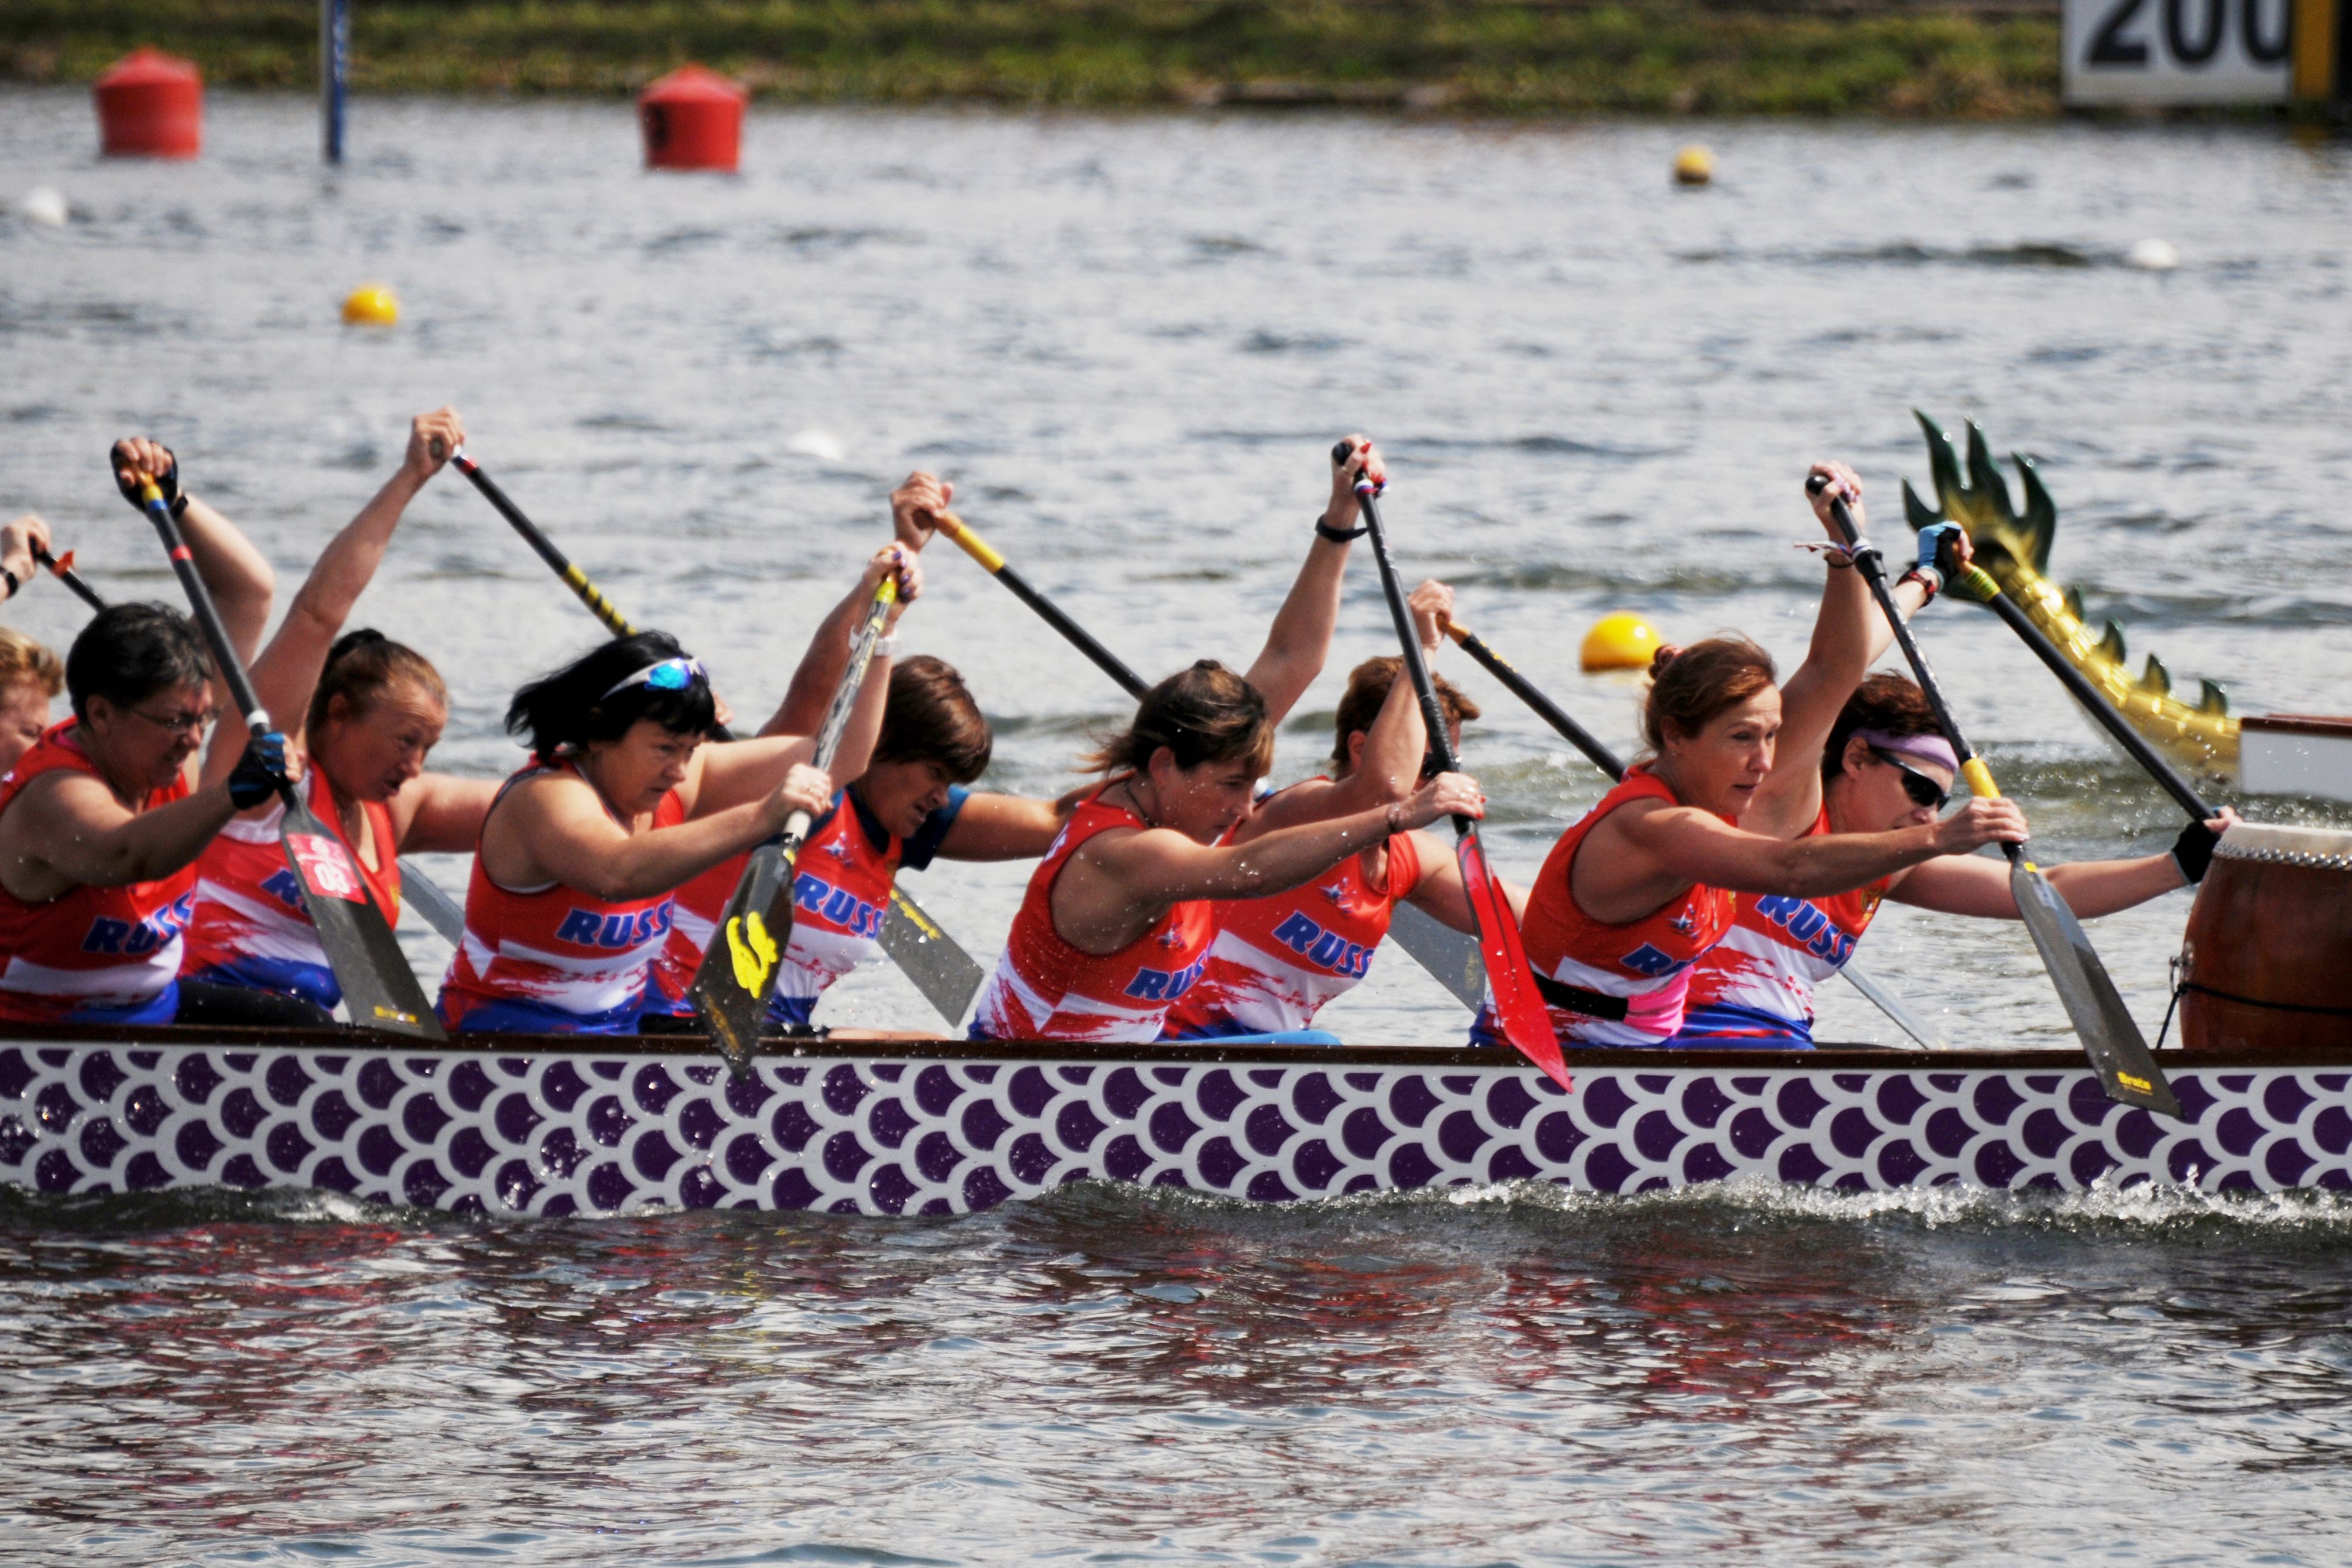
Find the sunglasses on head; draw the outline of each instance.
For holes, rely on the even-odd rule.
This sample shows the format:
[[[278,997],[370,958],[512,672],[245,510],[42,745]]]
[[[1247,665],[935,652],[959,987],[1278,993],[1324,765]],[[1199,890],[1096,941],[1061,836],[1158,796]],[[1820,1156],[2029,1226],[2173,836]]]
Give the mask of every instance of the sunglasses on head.
[[[1915,805],[1941,811],[1948,800],[1948,791],[1928,776],[1917,771],[1898,755],[1874,746],[1870,748],[1872,755],[1897,770],[1906,796]]]
[[[619,681],[604,692],[598,700],[602,701],[630,688],[642,685],[656,691],[682,692],[698,683],[707,682],[707,671],[699,659],[688,657],[675,657],[659,661],[637,671]]]

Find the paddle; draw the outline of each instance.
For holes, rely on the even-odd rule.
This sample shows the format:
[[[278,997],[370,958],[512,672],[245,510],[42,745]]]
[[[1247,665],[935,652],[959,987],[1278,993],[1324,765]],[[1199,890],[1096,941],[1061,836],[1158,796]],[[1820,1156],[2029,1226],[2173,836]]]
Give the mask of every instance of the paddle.
[[[1988,605],[2025,642],[2077,700],[2187,812],[2195,820],[2201,823],[2218,815],[2181,773],[2149,744],[2098,687],[2069,663],[2064,655],[2032,620],[2025,610],[2005,595],[1995,580],[1983,568],[1973,565],[1950,580],[1951,589],[1958,596]]]
[[[32,553],[37,563],[53,574],[95,612],[107,608],[106,603],[74,569],[74,552],[69,551],[62,557],[54,557],[46,550],[34,545]]]
[[[301,888],[304,904],[355,1024],[436,1041],[446,1038],[392,931],[341,840],[315,817],[291,786],[281,786],[281,845]],[[254,736],[273,728],[255,692],[158,485],[146,476],[139,498],[164,546],[223,679]]]
[[[463,938],[463,911],[413,858],[403,857],[399,859],[406,901],[417,909],[438,933],[454,945]],[[59,576],[94,610],[103,611],[108,602],[72,570],[73,552],[53,562],[45,552],[35,550],[36,560]]]
[[[1475,634],[1449,618],[1444,630],[1470,657],[1615,781],[1622,780],[1625,770],[1620,759]],[[1849,963],[1837,972],[1915,1041],[1927,1049],[1950,1049],[1945,1039],[1915,1016],[1897,998]]]
[[[1496,1020],[1509,1042],[1565,1090],[1573,1089],[1548,1010],[1522,947],[1518,924],[1486,859],[1475,819],[1456,816],[1457,860],[1478,932]],[[1423,651],[1401,579],[1391,557],[1371,479],[1360,473],[1355,490],[1398,637],[1404,667],[1421,705],[1430,743],[1443,772],[1460,773],[1460,764]],[[1354,451],[1344,439],[1333,447],[1334,461],[1344,466]]]
[[[2068,1016],[2107,1095],[2116,1101],[2179,1117],[2179,1105],[2077,918],[2030,858],[2025,845],[2002,843],[2010,866],[2012,895]],[[1912,668],[1935,717],[1961,762],[1961,772],[1976,796],[1994,798],[2000,794],[1987,766],[1969,746],[1949,710],[1933,671],[1895,605],[1881,556],[1864,542],[1843,497],[1831,501],[1832,517]],[[1808,490],[1816,494],[1829,482],[1824,475],[1808,480]]]
[[[795,900],[793,868],[814,819],[805,809],[792,812],[779,839],[757,847],[719,919],[688,992],[709,1024],[736,1078],[744,1077],[763,1026],[781,958],[789,944]],[[835,689],[816,737],[813,765],[829,769],[855,705],[870,659],[898,593],[895,573],[878,584],[856,638],[850,662]]]
[[[889,910],[878,939],[881,947],[951,1026],[961,1023],[986,976],[971,956],[894,881]],[[602,623],[617,637],[633,637],[636,629],[593,584],[460,447],[449,458]],[[721,742],[734,737],[722,727],[716,734]]]
[[[956,514],[944,511],[935,514],[936,527],[1096,664],[1131,698],[1139,700],[1150,688],[1138,675],[1026,580]],[[1466,1006],[1476,1011],[1486,998],[1486,976],[1476,943],[1408,902],[1395,905],[1391,931],[1397,942]]]

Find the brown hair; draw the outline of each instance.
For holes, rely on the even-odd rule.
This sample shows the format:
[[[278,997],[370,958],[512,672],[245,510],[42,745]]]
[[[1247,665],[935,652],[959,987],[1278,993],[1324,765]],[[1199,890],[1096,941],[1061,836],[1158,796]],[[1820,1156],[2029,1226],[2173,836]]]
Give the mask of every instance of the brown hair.
[[[1213,659],[1202,659],[1147,690],[1128,730],[1109,738],[1082,760],[1087,771],[1108,773],[1147,772],[1151,758],[1161,746],[1170,750],[1178,767],[1189,769],[1210,763],[1246,763],[1255,775],[1265,773],[1272,762],[1276,737],[1262,695],[1244,679]]]
[[[1652,683],[1643,708],[1642,731],[1653,755],[1663,752],[1668,726],[1684,735],[1695,735],[1719,715],[1774,684],[1778,673],[1769,654],[1748,638],[1737,635],[1714,637],[1683,647],[1661,647],[1651,666]]]
[[[889,676],[887,702],[872,759],[874,763],[926,762],[940,764],[956,783],[968,784],[978,779],[989,765],[992,750],[992,729],[957,669],[937,658],[924,654],[895,666]]]
[[[436,669],[424,656],[373,629],[363,628],[343,634],[331,647],[305,716],[306,731],[314,735],[328,719],[333,699],[343,698],[353,718],[362,715],[398,680],[415,681],[446,708],[447,690]]]
[[[1879,672],[1865,679],[1842,709],[1832,728],[1822,756],[1822,773],[1825,784],[1841,774],[1849,741],[1858,730],[1873,730],[1897,736],[1942,734],[1923,690],[1909,679],[1893,672]]]
[[[35,681],[52,700],[64,689],[65,668],[55,653],[37,641],[15,629],[0,626],[0,688],[24,680]]]
[[[1402,670],[1403,661],[1400,656],[1381,656],[1364,661],[1351,670],[1335,718],[1335,743],[1331,760],[1336,767],[1345,768],[1349,764],[1348,743],[1352,733],[1370,731]],[[1443,676],[1432,674],[1441,709],[1449,723],[1475,721],[1483,713],[1475,702]]]

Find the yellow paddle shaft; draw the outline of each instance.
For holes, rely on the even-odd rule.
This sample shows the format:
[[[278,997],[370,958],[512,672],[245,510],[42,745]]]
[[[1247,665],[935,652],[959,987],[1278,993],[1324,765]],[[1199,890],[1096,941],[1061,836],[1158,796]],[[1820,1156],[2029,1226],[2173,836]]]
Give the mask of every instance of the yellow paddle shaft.
[[[935,514],[937,528],[992,574],[1001,574],[1006,563],[1004,558],[952,512],[940,511]]]

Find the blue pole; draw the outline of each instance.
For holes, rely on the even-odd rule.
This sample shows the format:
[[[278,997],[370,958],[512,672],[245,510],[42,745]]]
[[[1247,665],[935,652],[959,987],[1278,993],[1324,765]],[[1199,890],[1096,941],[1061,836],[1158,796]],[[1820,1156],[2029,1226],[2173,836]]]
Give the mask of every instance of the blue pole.
[[[343,162],[348,58],[348,22],[345,0],[320,0],[320,49],[323,154],[327,163],[339,165]]]

